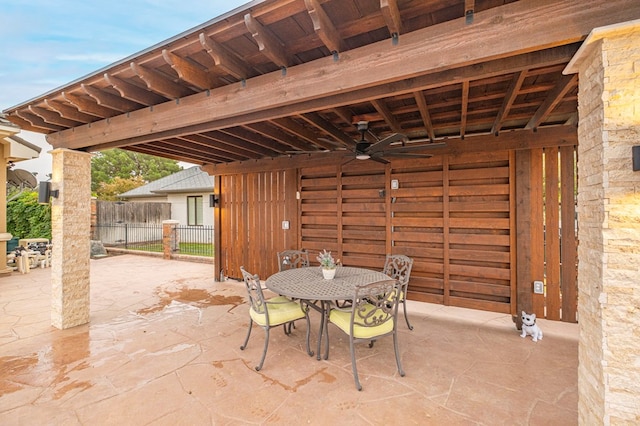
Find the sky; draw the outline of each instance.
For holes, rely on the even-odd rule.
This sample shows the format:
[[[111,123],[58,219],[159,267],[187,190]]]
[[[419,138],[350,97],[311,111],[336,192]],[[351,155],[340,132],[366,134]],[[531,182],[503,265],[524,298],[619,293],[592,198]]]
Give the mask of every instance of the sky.
[[[250,0],[70,0],[0,0],[0,111],[15,106],[87,75],[228,12]],[[44,180],[51,171],[51,157],[48,153],[52,148],[41,134],[23,131],[18,136],[42,148],[40,158],[17,163],[15,168],[37,173],[37,180]]]

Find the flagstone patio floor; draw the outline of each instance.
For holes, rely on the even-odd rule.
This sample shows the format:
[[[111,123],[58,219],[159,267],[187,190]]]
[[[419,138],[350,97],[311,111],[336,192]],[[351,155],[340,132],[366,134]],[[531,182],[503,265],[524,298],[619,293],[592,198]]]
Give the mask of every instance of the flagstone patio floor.
[[[406,377],[400,377],[396,370],[391,337],[381,339],[370,349],[365,343],[357,347],[358,369],[364,390],[357,392],[352,375],[348,343],[342,332],[330,325],[330,359],[320,361],[306,354],[304,340],[306,325],[301,321],[288,337],[279,328],[272,330],[267,358],[261,372],[254,369],[262,352],[265,333],[255,325],[247,349],[240,350],[249,323],[244,283],[233,280],[215,283],[212,265],[128,255],[121,255],[91,261],[91,323],[63,331],[50,326],[51,269],[35,269],[24,275],[16,273],[0,278],[0,425],[151,425],[334,424],[363,425],[388,424],[455,425],[577,425],[578,325],[539,320],[545,338],[537,342],[520,336],[509,315],[408,301],[413,331],[408,330],[403,320],[399,321],[399,344]],[[311,342],[316,343],[319,315],[311,310]]]

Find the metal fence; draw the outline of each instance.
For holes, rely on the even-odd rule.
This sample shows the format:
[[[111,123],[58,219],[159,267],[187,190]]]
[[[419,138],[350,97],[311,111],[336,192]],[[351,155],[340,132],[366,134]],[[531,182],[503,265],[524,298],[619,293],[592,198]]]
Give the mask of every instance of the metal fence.
[[[154,252],[163,252],[163,225],[159,223],[146,224],[126,223],[117,223],[113,224],[101,224],[92,226],[92,239],[101,241],[103,246]],[[180,254],[202,256],[213,256],[213,226],[175,226],[176,237],[168,239],[173,242],[172,252],[179,252]]]

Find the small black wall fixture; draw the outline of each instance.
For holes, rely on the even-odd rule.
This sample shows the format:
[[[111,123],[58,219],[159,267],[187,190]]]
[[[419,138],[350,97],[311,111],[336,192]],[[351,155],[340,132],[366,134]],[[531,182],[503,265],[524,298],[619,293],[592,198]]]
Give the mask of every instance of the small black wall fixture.
[[[38,204],[48,204],[51,197],[58,198],[59,194],[59,190],[51,190],[51,182],[46,181],[42,181],[39,183],[38,196]]]
[[[210,194],[209,199],[209,203],[210,207],[214,207],[218,205],[219,203],[219,199],[217,195],[215,194]]]
[[[633,170],[634,171],[640,171],[640,146],[633,146],[632,149]]]

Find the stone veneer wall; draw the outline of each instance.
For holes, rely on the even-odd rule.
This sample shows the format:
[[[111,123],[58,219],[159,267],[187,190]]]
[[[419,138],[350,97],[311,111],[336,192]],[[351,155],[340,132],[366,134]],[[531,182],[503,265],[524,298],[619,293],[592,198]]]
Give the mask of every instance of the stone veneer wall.
[[[59,190],[59,198],[52,198],[52,241],[53,245],[51,278],[52,286],[52,304],[51,311],[52,325],[62,330],[89,322],[90,306],[90,282],[89,269],[90,249],[91,191],[90,154],[66,149],[57,149],[52,152],[52,190]]]
[[[579,96],[579,190],[578,194],[579,242],[578,252],[579,314],[580,337],[578,378],[579,392],[579,422],[584,425],[603,424],[640,424],[640,295],[640,172],[632,172],[632,145],[640,145],[640,27],[638,22],[594,30],[595,38],[581,54]]]

